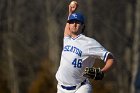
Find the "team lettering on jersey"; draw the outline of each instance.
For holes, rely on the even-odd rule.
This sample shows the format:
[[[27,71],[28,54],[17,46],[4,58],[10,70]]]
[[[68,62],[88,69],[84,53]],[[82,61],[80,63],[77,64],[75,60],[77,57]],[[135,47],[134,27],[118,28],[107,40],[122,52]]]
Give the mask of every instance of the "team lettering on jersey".
[[[82,51],[78,48],[74,46],[68,45],[64,46],[63,52],[64,51],[66,51],[74,53],[81,57],[82,53]]]

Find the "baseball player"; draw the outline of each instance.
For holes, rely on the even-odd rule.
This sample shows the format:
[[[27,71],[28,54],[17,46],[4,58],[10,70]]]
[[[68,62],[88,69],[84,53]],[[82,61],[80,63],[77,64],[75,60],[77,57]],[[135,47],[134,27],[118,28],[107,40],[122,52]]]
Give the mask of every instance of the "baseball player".
[[[109,71],[112,66],[114,62],[114,59],[111,53],[104,48],[101,44],[94,39],[92,38],[86,37],[88,36],[83,35],[84,28],[85,28],[84,22],[84,18],[82,14],[80,13],[76,13],[75,10],[77,9],[77,5],[73,6],[69,5],[69,13],[67,22],[65,28],[64,34],[63,49],[62,51],[60,65],[56,74],[56,78],[58,82],[57,87],[57,93],[92,93],[92,87],[88,79],[91,78],[97,80],[102,80],[103,77],[105,72]],[[98,68],[93,68],[94,60],[96,58],[102,59],[105,63],[104,67],[102,69]],[[74,3],[77,4],[77,3],[78,2]]]

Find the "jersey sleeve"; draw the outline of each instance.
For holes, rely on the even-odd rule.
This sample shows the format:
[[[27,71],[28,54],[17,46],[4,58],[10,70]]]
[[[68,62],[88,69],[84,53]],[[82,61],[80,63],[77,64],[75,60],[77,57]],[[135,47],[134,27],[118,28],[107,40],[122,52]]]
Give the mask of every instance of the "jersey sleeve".
[[[88,52],[90,56],[91,54],[91,56],[99,58],[105,62],[106,62],[106,60],[109,53],[110,55],[110,52],[105,49],[102,45],[95,40],[91,40],[93,41],[89,43],[89,45]]]
[[[63,41],[64,42],[66,42],[70,40],[72,38],[69,36],[64,36]]]

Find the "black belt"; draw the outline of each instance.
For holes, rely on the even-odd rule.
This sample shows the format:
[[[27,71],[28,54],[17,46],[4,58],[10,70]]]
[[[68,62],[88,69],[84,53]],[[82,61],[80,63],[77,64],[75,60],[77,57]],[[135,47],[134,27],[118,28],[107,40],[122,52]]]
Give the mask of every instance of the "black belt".
[[[76,89],[76,86],[65,86],[61,85],[62,88],[68,90],[72,90]]]
[[[68,90],[72,90],[76,89],[76,86],[67,86],[61,85],[62,88]],[[80,84],[83,85],[86,83],[86,80],[85,80]]]

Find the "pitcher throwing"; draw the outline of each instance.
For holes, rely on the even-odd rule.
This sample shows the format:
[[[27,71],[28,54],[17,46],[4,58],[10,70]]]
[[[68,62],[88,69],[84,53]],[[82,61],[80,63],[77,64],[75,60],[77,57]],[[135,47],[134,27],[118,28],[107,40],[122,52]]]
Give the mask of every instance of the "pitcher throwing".
[[[92,93],[93,90],[91,85],[88,79],[91,78],[97,80],[102,80],[103,77],[106,72],[110,70],[110,69],[113,65],[114,61],[114,58],[111,53],[104,48],[101,44],[94,39],[86,36],[84,35],[83,34],[85,26],[84,16],[80,13],[75,12],[77,8],[78,5],[74,6],[69,5],[69,10],[68,19],[65,27],[63,43],[63,49],[62,51],[60,65],[56,74],[56,78],[58,82],[57,87],[57,93]],[[94,68],[93,65],[94,67],[95,58],[98,58],[103,60],[105,64],[103,68]]]

